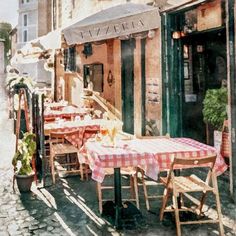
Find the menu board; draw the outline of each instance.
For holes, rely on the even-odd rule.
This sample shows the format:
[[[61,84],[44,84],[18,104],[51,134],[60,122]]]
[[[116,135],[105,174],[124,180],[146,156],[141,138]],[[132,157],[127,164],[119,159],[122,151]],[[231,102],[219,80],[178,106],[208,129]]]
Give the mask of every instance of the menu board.
[[[159,104],[160,102],[159,85],[156,81],[157,81],[159,80],[155,78],[151,79],[149,79],[151,78],[147,79],[146,88],[146,99],[148,103],[155,103]]]

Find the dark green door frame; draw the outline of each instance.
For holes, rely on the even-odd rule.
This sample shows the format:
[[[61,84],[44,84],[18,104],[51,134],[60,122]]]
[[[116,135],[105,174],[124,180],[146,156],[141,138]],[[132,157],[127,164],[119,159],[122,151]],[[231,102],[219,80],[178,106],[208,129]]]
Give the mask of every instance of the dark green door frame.
[[[142,39],[141,40],[141,87],[142,105],[141,109],[142,115],[142,129],[141,134],[144,135],[145,135],[146,131],[146,65],[145,67],[146,59],[146,42],[146,38]]]
[[[172,38],[172,32],[177,30],[177,21],[179,20],[176,14],[169,14],[165,13],[161,15],[162,19],[162,87],[163,92],[162,101],[162,134],[169,133],[173,137],[182,136],[182,130],[183,132],[182,123],[182,101],[183,97],[182,90],[183,92],[182,71],[182,49],[181,40],[175,39]]]
[[[235,5],[235,0],[227,0],[226,3],[226,12],[228,17],[226,22],[227,30],[227,54],[228,58],[227,63],[229,70],[228,76],[229,90],[229,94],[230,114],[229,114],[231,122],[230,126],[231,128],[231,141],[232,155],[230,159],[231,177],[231,184],[230,189],[233,196],[234,201],[236,202],[236,140],[235,136],[236,124],[236,96],[235,92],[236,92],[235,70],[236,69],[235,62],[235,17],[234,13]]]
[[[134,134],[134,55],[135,39],[131,39],[127,40],[122,40],[121,43],[121,59],[122,63],[121,67],[122,87],[122,115],[123,127],[123,131],[133,134]]]

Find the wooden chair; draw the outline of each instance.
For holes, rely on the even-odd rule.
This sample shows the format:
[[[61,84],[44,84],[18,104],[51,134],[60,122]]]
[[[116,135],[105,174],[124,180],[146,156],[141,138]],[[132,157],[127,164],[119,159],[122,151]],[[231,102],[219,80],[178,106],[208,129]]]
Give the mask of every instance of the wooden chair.
[[[51,132],[50,135],[50,163],[52,178],[53,184],[55,184],[55,162],[54,164],[55,159],[66,158],[66,162],[60,165],[63,167],[66,167],[65,174],[72,173],[80,173],[82,181],[84,177],[84,171],[77,158],[75,162],[71,162],[70,160],[70,156],[68,155],[74,154],[78,156],[79,154],[79,149],[69,143],[66,143],[65,136],[68,135],[76,135],[79,131],[75,130],[77,131],[67,132]]]
[[[56,122],[55,121],[55,117],[45,117],[44,119],[44,123]]]
[[[127,185],[122,184],[122,189],[129,189],[131,193],[131,198],[125,199],[121,199],[124,201],[132,201],[136,203],[136,206],[139,210],[139,197],[138,193],[137,176],[136,168],[130,167],[126,167],[128,168],[121,168],[121,176],[129,176],[130,178],[130,183],[131,184]],[[114,185],[108,185],[102,184],[97,182],[97,191],[99,207],[99,211],[102,215],[103,207],[103,202],[108,201],[112,201],[115,199],[111,198],[112,199],[104,198],[103,196],[103,192],[105,191],[112,190],[114,193]],[[114,175],[114,169],[112,168],[105,168],[105,178],[109,176],[111,176],[110,177]]]
[[[138,168],[137,171],[141,173],[141,179],[144,195],[144,197],[147,211],[148,210],[150,210],[150,204],[149,199],[151,200],[161,198],[164,196],[162,195],[156,195],[158,194],[152,195],[148,193],[148,188],[146,187],[151,187],[153,188],[154,186],[158,188],[158,186],[163,186],[163,184],[159,182],[153,180],[149,180],[145,175],[143,170],[140,168]],[[155,139],[166,138],[170,138],[169,134],[164,135],[166,136],[137,136],[138,139]]]
[[[162,207],[160,213],[160,220],[163,221],[163,216],[165,211],[174,211],[175,215],[176,226],[177,232],[177,236],[181,236],[181,225],[193,224],[212,223],[219,223],[219,230],[221,235],[224,236],[224,229],[222,223],[222,218],[220,202],[218,189],[217,180],[216,176],[213,170],[216,158],[216,155],[199,158],[174,158],[170,169],[167,177],[160,178],[165,187],[163,199]],[[218,219],[197,220],[193,221],[180,221],[179,212],[182,211],[190,211],[195,213],[201,216],[203,206],[206,196],[208,192],[212,192],[215,196],[216,202],[216,208],[218,215]],[[183,168],[204,167],[209,169],[207,176],[205,181],[193,174],[189,176],[175,176],[174,171],[175,168],[179,168],[180,166]],[[193,208],[189,208],[182,206],[179,207],[178,197],[181,196],[187,196],[191,200],[188,193],[192,193],[194,192],[202,192],[200,203],[195,210]],[[166,209],[168,198],[172,192],[173,198],[172,196],[173,204],[173,209]],[[209,184],[212,183],[212,186]]]

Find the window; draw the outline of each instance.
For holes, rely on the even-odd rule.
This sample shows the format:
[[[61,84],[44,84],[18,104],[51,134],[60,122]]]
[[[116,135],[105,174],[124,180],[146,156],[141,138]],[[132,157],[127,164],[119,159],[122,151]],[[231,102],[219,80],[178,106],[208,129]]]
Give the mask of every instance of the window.
[[[103,92],[103,64],[99,63],[95,63],[97,64],[90,64],[84,65],[84,87],[87,88],[92,87],[93,90],[99,92]]]
[[[28,40],[28,32],[29,31],[25,30],[23,32],[23,42],[27,42]]]
[[[24,14],[23,17],[23,25],[26,26],[28,25],[28,19],[27,14]]]
[[[65,71],[76,71],[76,50],[75,46],[64,50],[64,65]]]

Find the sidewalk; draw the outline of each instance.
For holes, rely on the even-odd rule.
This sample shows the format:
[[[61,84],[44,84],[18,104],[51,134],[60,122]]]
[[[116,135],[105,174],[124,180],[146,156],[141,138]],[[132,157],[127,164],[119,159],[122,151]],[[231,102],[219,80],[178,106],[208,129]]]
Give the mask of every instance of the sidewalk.
[[[55,186],[38,189],[34,186],[31,193],[26,194],[14,193],[12,187],[12,177],[13,173],[11,164],[11,160],[14,153],[15,143],[12,127],[12,121],[8,120],[7,105],[7,98],[3,89],[2,77],[1,76],[0,95],[1,104],[0,109],[0,148],[1,152],[0,165],[0,236],[15,235],[48,235],[72,235],[84,236],[96,235],[100,236],[119,235],[153,236],[158,235],[164,235],[168,236],[175,235],[175,223],[170,219],[164,221],[164,223],[160,223],[158,218],[160,207],[160,201],[151,202],[152,212],[147,212],[145,206],[142,191],[140,187],[140,196],[141,210],[144,217],[144,224],[140,225],[134,230],[125,230],[121,232],[117,232],[110,226],[105,221],[99,214],[96,193],[96,186],[95,182],[91,180],[82,182],[78,176],[58,180]],[[227,236],[236,235],[236,205],[232,203],[229,194],[228,180],[226,176],[219,176],[219,184],[222,206],[223,218],[225,230]],[[217,225],[198,225],[196,226],[185,226],[182,231],[182,235],[189,235],[199,236],[210,235],[214,236],[218,235],[218,229]],[[207,208],[206,214],[212,217],[215,215],[213,199],[206,202]]]

